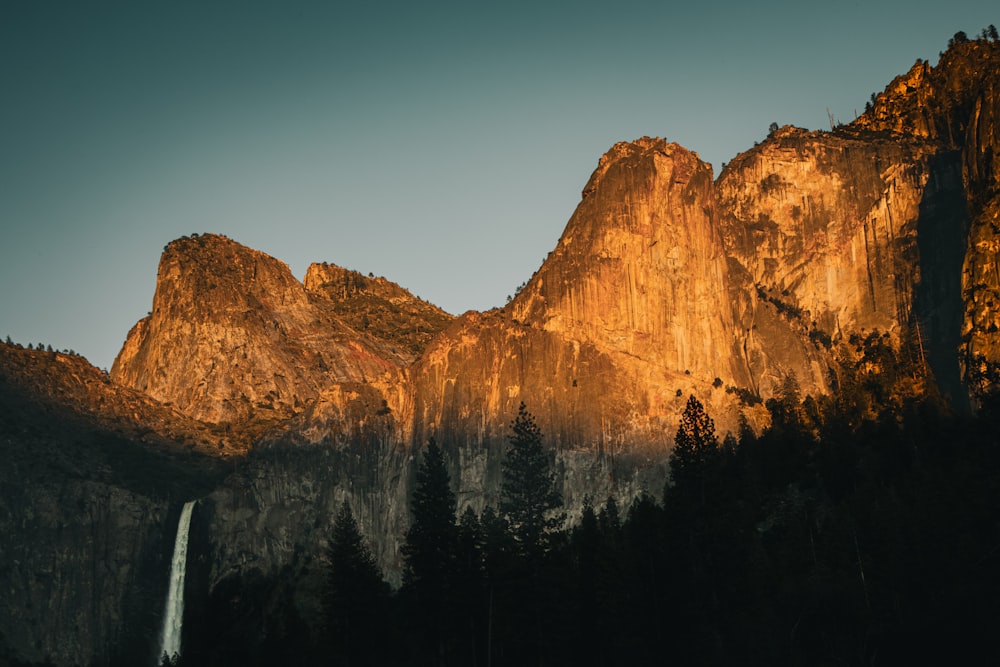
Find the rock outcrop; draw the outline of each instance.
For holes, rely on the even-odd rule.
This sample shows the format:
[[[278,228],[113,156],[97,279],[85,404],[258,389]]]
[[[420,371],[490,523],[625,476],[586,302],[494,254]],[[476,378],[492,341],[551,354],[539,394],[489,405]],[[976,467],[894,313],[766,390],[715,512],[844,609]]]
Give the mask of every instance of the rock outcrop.
[[[697,393],[716,410],[721,422],[735,427],[735,414],[722,386],[746,386],[748,380],[738,345],[728,291],[728,269],[715,212],[711,167],[686,149],[661,139],[648,139],[618,144],[603,156],[557,246],[516,298],[501,311],[465,315],[435,341],[409,371],[415,404],[414,427],[417,441],[430,432],[468,444],[501,438],[520,401],[526,401],[558,449],[617,449],[649,446],[665,451],[688,393]]]
[[[787,126],[773,132],[766,142],[730,161],[717,183],[727,253],[747,282],[752,297],[741,317],[755,386],[763,395],[773,394],[785,374],[793,373],[808,393],[827,392],[822,363],[800,364],[792,352],[814,360],[824,352],[820,349],[855,334],[877,329],[897,336],[912,329],[934,353],[938,376],[957,383],[956,347],[960,309],[955,298],[961,271],[961,253],[966,225],[965,207],[953,205],[961,199],[963,188],[958,157],[928,140],[846,132],[810,132]],[[757,328],[763,309],[772,307],[798,335],[792,344]]]
[[[440,331],[444,329],[454,318],[439,308],[414,296],[406,289],[382,277],[368,276],[327,263],[314,263],[308,268],[304,281],[306,291],[334,312],[335,316],[352,328],[387,344],[392,354],[401,356],[406,363],[411,363]]]
[[[972,383],[973,396],[981,389],[985,376],[993,375],[992,384],[997,380],[995,369],[1000,358],[1000,321],[997,311],[1000,300],[1000,272],[997,268],[997,254],[1000,247],[1000,179],[996,157],[1000,144],[1000,112],[997,93],[1000,88],[1000,42],[983,39],[968,41],[957,36],[935,67],[918,61],[909,73],[895,79],[875,100],[871,110],[855,122],[852,126],[897,137],[914,136],[925,137],[938,146],[942,160],[953,170],[961,169],[963,191],[945,199],[938,208],[958,209],[964,207],[967,212],[961,243],[949,239],[944,248],[935,248],[937,239],[925,239],[927,248],[935,250],[952,264],[956,254],[962,266],[958,288],[949,274],[946,285],[936,285],[927,300],[946,299],[961,310],[959,334],[947,339],[948,348],[938,355],[957,354],[962,367],[959,380]],[[956,397],[965,390],[952,390]]]
[[[317,270],[313,269],[312,292],[307,291],[283,263],[263,253],[245,247],[222,236],[206,235],[182,238],[168,245],[161,258],[152,312],[133,328],[113,365],[110,376],[116,382],[138,390],[197,419],[213,423],[274,422],[299,412],[325,387],[337,382],[364,382],[407,364],[413,353],[405,347],[369,335],[346,322],[327,299],[313,297],[324,289]]]

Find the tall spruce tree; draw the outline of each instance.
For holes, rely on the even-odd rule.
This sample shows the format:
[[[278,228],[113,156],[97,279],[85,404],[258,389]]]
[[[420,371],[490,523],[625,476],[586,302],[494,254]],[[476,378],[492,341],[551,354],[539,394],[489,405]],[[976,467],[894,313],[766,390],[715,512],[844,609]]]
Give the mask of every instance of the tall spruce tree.
[[[384,649],[384,625],[389,607],[389,587],[384,581],[374,558],[364,542],[349,505],[345,499],[335,519],[329,553],[330,567],[326,605],[327,621],[334,665],[381,665],[386,657]]]
[[[690,395],[681,419],[675,438],[675,446],[670,458],[671,478],[676,485],[702,480],[708,466],[718,451],[718,441],[715,433],[714,422],[694,395]]]
[[[435,594],[447,588],[449,575],[454,569],[457,533],[456,520],[456,498],[450,487],[450,479],[441,449],[432,437],[429,442],[416,473],[416,484],[410,504],[412,519],[402,550],[404,558],[403,585],[420,594]]]
[[[450,480],[442,452],[432,437],[429,442],[416,473],[416,484],[410,505],[412,519],[402,550],[404,561],[402,594],[409,605],[416,632],[413,639],[416,662],[431,665],[446,664],[455,642],[453,629],[456,620],[453,616],[458,538],[455,513],[456,499],[450,487]]]
[[[549,453],[542,447],[542,432],[522,401],[519,407],[518,414],[511,424],[510,446],[502,466],[502,476],[500,512],[507,522],[521,554],[530,557],[540,556],[548,550],[550,537],[563,524],[564,516],[554,512],[562,506],[562,500],[551,465]]]

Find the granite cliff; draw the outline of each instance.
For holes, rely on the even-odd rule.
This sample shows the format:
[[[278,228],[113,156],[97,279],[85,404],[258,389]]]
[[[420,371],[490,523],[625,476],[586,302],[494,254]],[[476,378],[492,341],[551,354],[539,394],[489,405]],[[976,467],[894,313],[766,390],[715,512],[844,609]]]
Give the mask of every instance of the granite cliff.
[[[996,258],[1000,243],[1000,168],[995,159],[1000,149],[1000,112],[997,92],[1000,87],[1000,48],[995,40],[968,40],[958,33],[934,67],[919,59],[909,72],[896,78],[874,100],[870,110],[853,124],[859,128],[893,138],[914,137],[924,139],[936,148],[955,178],[960,174],[961,190],[946,205],[952,209],[965,208],[965,224],[959,239],[951,239],[939,253],[951,265],[958,261],[961,267],[958,281],[950,274],[946,285],[930,287],[929,301],[944,300],[961,311],[958,335],[948,337],[946,355],[952,354],[957,344],[961,379],[968,383],[973,398],[997,381],[996,366],[1000,352],[1000,326],[997,309],[1000,299],[1000,276]]]
[[[281,261],[220,236],[207,234],[179,239],[166,246],[160,263],[152,311],[132,329],[110,372],[114,382],[136,389],[197,419],[214,423],[276,422],[300,411],[328,385],[339,382],[364,382],[391,372],[410,362],[421,343],[451,319],[442,311],[381,280],[367,281],[359,275],[318,265],[310,267],[306,288]],[[369,331],[366,320],[370,311],[383,324],[383,331]],[[396,320],[385,317],[394,311],[400,314]]]
[[[960,161],[956,154],[924,139],[861,133],[846,127],[833,132],[813,132],[787,127],[773,131],[764,143],[730,161],[717,183],[727,253],[748,299],[740,314],[754,389],[771,396],[786,374],[793,374],[809,393],[828,391],[822,358],[826,350],[856,334],[878,330],[898,337],[912,331],[928,351],[935,375],[956,397],[961,395],[956,352],[961,312],[958,299],[964,241],[967,225]],[[779,314],[798,334],[792,342],[771,334],[767,319]]]
[[[726,399],[723,385],[745,387],[749,379],[741,356],[728,291],[728,269],[716,214],[711,168],[690,151],[661,139],[645,138],[632,143],[619,143],[603,156],[554,251],[512,302],[500,311],[467,315],[445,332],[411,368],[417,438],[435,431],[468,443],[500,438],[519,401],[528,402],[559,449],[616,450],[650,447],[665,452],[687,395],[696,392],[726,424],[735,425],[734,401]]]

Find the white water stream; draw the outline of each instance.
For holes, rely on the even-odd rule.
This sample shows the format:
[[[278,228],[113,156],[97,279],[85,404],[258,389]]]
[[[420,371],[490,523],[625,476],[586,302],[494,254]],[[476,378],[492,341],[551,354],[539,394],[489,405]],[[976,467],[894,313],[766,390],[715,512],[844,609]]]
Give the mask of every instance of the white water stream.
[[[184,591],[189,529],[193,507],[196,501],[189,501],[184,505],[179,519],[171,567],[170,580],[161,636],[161,649],[157,657],[158,662],[164,654],[171,657],[181,652],[181,636],[184,606]]]

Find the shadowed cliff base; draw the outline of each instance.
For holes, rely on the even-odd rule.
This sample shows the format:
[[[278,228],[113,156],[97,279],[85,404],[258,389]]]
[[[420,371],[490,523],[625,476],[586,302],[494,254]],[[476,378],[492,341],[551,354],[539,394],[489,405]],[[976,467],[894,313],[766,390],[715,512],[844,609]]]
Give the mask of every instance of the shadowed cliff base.
[[[957,151],[938,154],[932,162],[931,173],[920,207],[918,226],[918,242],[920,250],[919,281],[916,287],[913,327],[919,327],[919,334],[938,388],[958,411],[966,412],[970,409],[969,394],[961,366],[962,328],[966,307],[963,294],[963,270],[967,255],[970,224],[961,172],[961,156]]]

